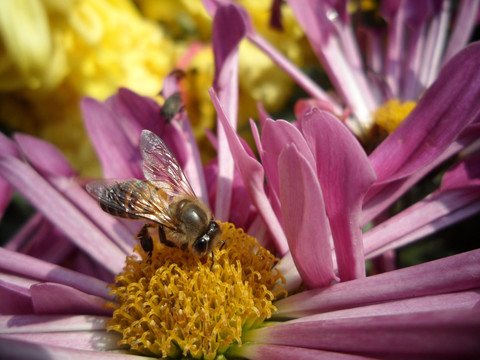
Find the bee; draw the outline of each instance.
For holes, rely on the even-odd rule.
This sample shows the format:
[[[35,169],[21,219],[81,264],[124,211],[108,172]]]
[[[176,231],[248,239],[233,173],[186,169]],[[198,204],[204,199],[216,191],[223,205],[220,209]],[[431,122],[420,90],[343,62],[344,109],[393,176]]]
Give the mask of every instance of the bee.
[[[143,130],[141,135],[140,148],[143,159],[142,167],[146,180],[131,179],[124,181],[107,179],[97,181],[87,184],[87,191],[97,199],[102,209],[106,212],[119,217],[131,219],[141,219],[147,222],[141,229],[137,236],[143,249],[151,257],[154,246],[153,239],[157,231],[161,242],[168,246],[174,246],[184,250],[188,249],[196,255],[200,257],[212,252],[215,247],[220,242],[222,230],[209,208],[196,197],[178,162],[166,145],[158,136],[147,130]]]

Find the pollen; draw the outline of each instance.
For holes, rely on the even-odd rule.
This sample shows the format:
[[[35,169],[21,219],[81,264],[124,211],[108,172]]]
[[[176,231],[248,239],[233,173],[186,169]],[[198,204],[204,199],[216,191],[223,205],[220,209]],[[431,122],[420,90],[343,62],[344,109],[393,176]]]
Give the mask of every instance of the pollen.
[[[392,99],[381,106],[375,111],[373,115],[374,121],[377,125],[386,131],[390,134],[397,128],[416,106],[416,102],[412,101],[401,103],[396,99]]]
[[[284,280],[280,272],[274,268],[278,259],[267,250],[261,247],[255,239],[229,223],[222,223],[222,238],[224,242],[213,251],[213,256],[198,258],[188,251],[156,243],[151,258],[138,245],[135,249],[141,257],[134,255],[127,257],[125,269],[115,279],[115,284],[111,285],[111,294],[115,296],[116,302],[108,305],[114,308],[113,318],[107,322],[107,330],[115,331],[122,334],[121,345],[128,345],[130,349],[146,355],[152,355],[157,357],[207,359],[221,358],[231,345],[242,346],[242,331],[257,327],[270,317],[276,309],[272,302],[276,299],[286,295],[281,284]]]

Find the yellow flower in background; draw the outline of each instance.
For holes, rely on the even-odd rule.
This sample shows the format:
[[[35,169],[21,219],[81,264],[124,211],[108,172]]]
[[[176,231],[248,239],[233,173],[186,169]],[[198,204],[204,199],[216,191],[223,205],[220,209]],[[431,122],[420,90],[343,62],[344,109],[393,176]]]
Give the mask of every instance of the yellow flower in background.
[[[83,173],[94,174],[98,171],[94,154],[87,140],[79,110],[79,100],[84,96],[91,96],[100,99],[104,99],[114,93],[121,86],[127,87],[141,94],[155,96],[161,89],[164,76],[175,67],[175,62],[182,47],[165,36],[161,28],[152,21],[144,18],[130,0],[110,0],[106,1],[86,0],[69,1],[41,0],[0,1],[0,24],[2,47],[0,54],[0,116],[6,128],[29,132],[53,142],[60,147]]]
[[[209,41],[211,37],[211,29],[212,21],[211,17],[206,10],[201,0],[135,0],[142,13],[148,18],[158,21],[168,32],[170,36],[176,39],[185,39],[205,41]]]

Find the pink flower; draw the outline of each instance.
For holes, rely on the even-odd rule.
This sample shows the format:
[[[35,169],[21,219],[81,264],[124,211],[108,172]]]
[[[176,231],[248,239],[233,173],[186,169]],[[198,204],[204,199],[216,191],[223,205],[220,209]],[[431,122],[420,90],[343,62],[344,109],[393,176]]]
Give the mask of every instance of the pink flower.
[[[251,31],[235,5],[219,7],[215,16],[214,43],[218,64],[216,82],[211,94],[219,117],[218,139],[213,139],[219,154],[217,161],[202,168],[188,122],[181,111],[170,119],[162,118],[160,106],[125,89],[102,104],[88,98],[82,102],[86,125],[108,178],[141,178],[138,144],[141,129],[150,129],[160,135],[173,150],[198,196],[211,205],[218,218],[228,219],[256,234],[259,241],[283,257],[279,265],[289,289],[297,289],[301,281],[307,289],[275,302],[277,309],[267,326],[245,329],[242,335],[243,346],[232,344],[224,356],[257,359],[297,358],[332,358],[475,357],[479,355],[480,249],[404,269],[365,278],[364,261],[408,243],[479,211],[480,202],[478,141],[480,110],[480,43],[467,47],[447,63],[407,120],[368,157],[349,129],[329,113],[312,107],[292,123],[281,120],[261,119],[261,135],[252,121],[260,162],[235,132],[236,97],[235,82],[228,81],[236,76],[236,44]],[[48,143],[20,134],[13,140],[0,136],[0,177],[5,181],[0,204],[10,195],[6,183],[22,194],[39,211],[13,240],[0,249],[0,355],[9,358],[133,358],[137,355],[118,352],[117,334],[105,332],[105,323],[111,312],[102,305],[110,298],[106,285],[122,268],[140,224],[122,221],[105,214],[87,193],[63,156]],[[444,175],[441,186],[429,196],[362,234],[362,226],[376,218],[426,173],[455,154],[458,160]],[[165,85],[165,97],[175,94],[175,81]]]

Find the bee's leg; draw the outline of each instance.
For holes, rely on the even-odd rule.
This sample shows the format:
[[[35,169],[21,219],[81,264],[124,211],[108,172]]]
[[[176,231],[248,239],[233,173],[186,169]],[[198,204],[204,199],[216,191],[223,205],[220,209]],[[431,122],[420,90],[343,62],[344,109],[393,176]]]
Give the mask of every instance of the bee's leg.
[[[162,226],[159,226],[159,236],[160,242],[169,247],[176,247],[176,245],[172,242],[168,240],[167,240],[165,232]]]
[[[149,234],[148,230],[151,225],[147,224],[145,224],[136,236],[140,241],[140,244],[142,248],[145,252],[148,252],[150,258],[152,256],[153,246],[153,240],[151,236]]]

